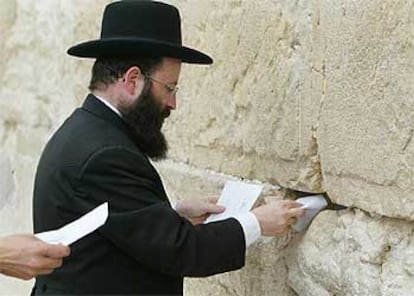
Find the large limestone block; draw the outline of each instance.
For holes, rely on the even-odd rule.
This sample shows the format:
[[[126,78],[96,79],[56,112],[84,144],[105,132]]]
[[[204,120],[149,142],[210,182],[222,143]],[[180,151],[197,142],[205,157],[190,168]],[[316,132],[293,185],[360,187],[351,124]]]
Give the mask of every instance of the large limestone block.
[[[287,270],[284,258],[285,251],[291,239],[291,234],[278,239],[260,240],[250,247],[247,252],[246,264],[244,268],[238,271],[223,274],[203,279],[186,279],[185,284],[185,295],[226,295],[230,296],[247,295],[274,295],[275,291],[278,291],[278,295],[285,296],[294,295],[291,289],[286,285],[287,279]],[[155,164],[159,170],[168,194],[172,200],[191,199],[198,199],[205,198],[209,196],[218,196],[226,180],[233,179],[233,177],[212,172],[207,170],[199,169],[180,163],[169,160],[161,162]],[[261,203],[265,199],[277,199],[282,197],[282,195],[277,187],[266,185],[261,196]]]
[[[5,39],[9,37],[9,32],[13,25],[16,18],[16,14],[17,0],[12,0],[8,1],[1,1],[2,6],[0,10],[0,53],[2,54],[2,58],[0,60],[0,74],[2,73],[4,65],[9,57],[10,53],[6,53],[3,49]],[[0,87],[1,89],[1,82]]]
[[[298,295],[305,296],[346,295],[359,296],[365,295],[410,296],[414,288],[413,258],[414,246],[414,225],[410,222],[394,219],[383,219],[371,217],[361,210],[338,213],[330,211],[322,212],[303,236],[297,238],[288,251],[287,262],[289,273],[288,282]]]
[[[317,191],[321,190],[319,163],[312,127],[319,110],[319,98],[314,102],[310,94],[311,86],[311,1],[217,1],[202,0],[198,1],[174,1],[180,7],[183,18],[183,31],[185,43],[205,51],[214,57],[215,61],[212,67],[194,66],[184,66],[177,110],[166,125],[166,132],[171,144],[171,158],[193,165],[251,179],[258,179],[298,189]]]
[[[16,18],[16,10],[17,2],[16,0],[12,0],[10,1],[2,1],[2,8],[0,11],[0,34],[1,36],[5,36],[5,35],[13,24]]]
[[[388,216],[414,220],[414,146],[412,141],[414,121],[414,25],[413,21],[414,9],[412,1],[376,1],[314,1],[319,8],[314,32],[314,47],[318,49],[313,61],[323,73],[326,84],[317,136],[323,176],[323,188],[339,203],[360,208],[370,212]]]
[[[29,105],[38,105],[35,109],[45,113],[46,118],[55,129],[71,111],[73,107],[79,104],[87,92],[87,86],[90,74],[91,60],[82,60],[69,57],[66,53],[67,47],[84,40],[99,37],[99,24],[104,5],[110,1],[58,1],[54,0],[36,1],[29,1],[19,0],[17,4],[13,26],[8,31],[10,36],[2,42],[2,53],[11,56],[3,66],[2,87],[0,91],[1,102],[13,103],[20,108]],[[9,1],[0,1],[5,3]]]

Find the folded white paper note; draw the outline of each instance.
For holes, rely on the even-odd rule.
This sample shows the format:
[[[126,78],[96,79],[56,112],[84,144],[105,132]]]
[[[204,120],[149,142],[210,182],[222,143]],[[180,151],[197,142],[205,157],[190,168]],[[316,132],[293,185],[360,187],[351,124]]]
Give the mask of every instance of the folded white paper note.
[[[105,223],[107,219],[108,215],[108,203],[106,202],[74,221],[58,229],[44,232],[36,234],[35,236],[40,239],[44,241],[52,244],[56,244],[69,245],[78,240],[97,229]]]
[[[306,209],[305,215],[299,218],[297,222],[293,225],[292,226],[296,231],[300,232],[306,229],[309,225],[313,219],[322,209],[326,208],[328,204],[325,198],[321,195],[313,195],[315,196],[311,196],[300,198],[299,197],[296,201],[302,204],[302,208]]]
[[[229,218],[241,213],[245,213],[249,211],[252,207],[263,189],[263,185],[251,184],[247,183],[238,181],[227,181],[222,192],[217,204],[225,207],[226,209],[223,213],[217,214],[212,215],[206,219],[205,223],[222,220]]]

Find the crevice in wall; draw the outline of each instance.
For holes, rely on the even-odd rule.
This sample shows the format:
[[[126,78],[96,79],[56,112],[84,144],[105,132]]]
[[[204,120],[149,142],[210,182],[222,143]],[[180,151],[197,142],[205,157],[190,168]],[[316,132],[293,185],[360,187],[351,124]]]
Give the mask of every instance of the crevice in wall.
[[[414,129],[410,129],[409,134],[409,136],[407,140],[402,149],[402,152],[404,152],[407,148],[411,142],[414,134]]]
[[[289,291],[289,295],[294,296],[299,296],[299,295],[289,283],[288,277],[289,275],[289,265],[287,263],[287,259],[284,255],[284,261],[283,259],[285,270],[286,268],[286,286]]]
[[[309,169],[305,170],[306,174],[306,178],[310,184],[311,188],[313,192],[320,192],[324,191],[323,188],[323,181],[322,168],[320,159],[318,142],[317,135],[316,131],[312,131],[312,136],[310,142],[307,162],[308,164],[308,168]]]
[[[322,66],[320,74],[322,75],[321,92],[319,104],[319,108],[318,113],[315,124],[312,129],[312,138],[314,149],[314,154],[317,159],[315,163],[316,167],[317,172],[318,170],[320,184],[319,184],[321,189],[322,189],[323,183],[323,179],[322,166],[319,153],[318,136],[318,132],[323,109],[325,101],[326,87],[326,67],[324,59],[322,62]],[[315,87],[312,84],[311,88]]]
[[[321,85],[315,85],[313,79],[311,79],[311,89],[320,88],[320,93],[319,104],[315,118],[311,128],[312,130],[312,134],[308,145],[308,149],[301,159],[300,158],[299,163],[305,163],[305,167],[299,170],[299,175],[297,179],[288,184],[289,189],[293,189],[308,190],[314,192],[323,192],[323,179],[322,166],[319,152],[318,135],[319,125],[321,118],[325,100],[326,86],[325,63],[324,60],[321,69],[319,70],[312,66],[311,71],[316,73],[321,76]]]
[[[325,101],[326,87],[326,65],[325,60],[318,62],[317,56],[314,55],[314,47],[315,45],[312,38],[312,42],[310,48],[311,64],[310,68],[311,74],[311,78],[310,85],[311,93],[319,95],[319,98],[316,97],[312,99],[319,99],[319,104],[311,127],[312,129],[312,135],[308,147],[309,147],[304,159],[300,160],[306,163],[305,169],[300,172],[299,180],[303,180],[305,184],[309,184],[310,188],[312,192],[323,192],[323,177],[321,160],[319,153],[318,132],[323,109]],[[320,21],[319,3],[316,3],[316,7],[313,7],[312,17],[316,19],[310,21],[310,31],[314,33],[320,25]]]

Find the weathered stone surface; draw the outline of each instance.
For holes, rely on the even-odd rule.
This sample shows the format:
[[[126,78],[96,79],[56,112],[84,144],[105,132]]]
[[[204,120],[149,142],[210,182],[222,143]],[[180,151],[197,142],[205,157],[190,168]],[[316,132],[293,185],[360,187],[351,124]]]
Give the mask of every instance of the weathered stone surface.
[[[0,12],[0,32],[2,35],[7,33],[10,28],[13,24],[16,18],[16,5],[17,1],[16,0],[12,0],[4,3]]]
[[[326,86],[317,135],[323,175],[323,187],[337,202],[383,215],[414,220],[414,147],[412,140],[414,121],[414,45],[414,25],[413,21],[414,7],[412,1],[383,1],[378,0],[361,2],[347,1],[315,1],[317,12],[314,44],[317,54],[314,59],[326,82]]]
[[[2,57],[0,60],[0,73],[2,73],[2,70],[10,54],[4,50],[3,51],[5,40],[10,37],[9,32],[13,25],[16,18],[16,14],[17,0],[11,0],[9,1],[2,1],[2,7],[0,11],[0,39],[1,37],[0,46],[0,52],[2,53]],[[5,80],[1,79],[0,81]]]
[[[183,23],[193,38],[188,41],[210,53],[217,59],[211,68],[195,67],[184,69],[182,82],[181,105],[166,129],[171,143],[171,158],[198,166],[249,178],[256,178],[295,189],[314,192],[327,191],[336,202],[392,217],[414,219],[412,144],[413,106],[412,97],[414,81],[412,3],[379,0],[361,3],[334,1],[314,1],[267,1],[255,2],[228,1],[224,3],[216,1],[176,1],[188,17]]]
[[[1,175],[0,184],[0,211],[8,204],[12,202],[15,194],[15,183],[13,177],[13,171],[11,167],[10,160],[6,156],[4,152],[0,150],[0,177]]]
[[[321,190],[319,165],[312,136],[312,120],[319,110],[318,104],[312,104],[310,55],[311,51],[311,1],[214,1],[203,0],[199,1],[175,1],[182,10],[185,36],[191,36],[187,43],[204,50],[216,59],[212,67],[184,67],[181,81],[182,91],[179,96],[178,109],[165,127],[171,143],[171,158],[198,166],[251,179],[258,179],[298,189],[316,191]]]
[[[321,213],[308,230],[302,237],[297,237],[288,252],[287,258],[289,273],[289,285],[300,295],[402,295],[407,296],[411,295],[414,288],[414,277],[412,271],[413,261],[406,259],[411,257],[414,251],[414,225],[401,220],[385,218],[374,218],[361,211],[347,211],[340,214],[336,212],[328,211]]]

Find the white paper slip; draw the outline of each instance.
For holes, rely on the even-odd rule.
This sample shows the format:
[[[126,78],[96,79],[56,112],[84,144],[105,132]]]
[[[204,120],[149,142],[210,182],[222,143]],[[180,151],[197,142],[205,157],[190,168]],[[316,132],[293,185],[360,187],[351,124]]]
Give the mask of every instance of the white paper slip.
[[[44,241],[52,244],[56,244],[69,245],[78,240],[82,238],[88,234],[92,232],[101,226],[106,222],[108,215],[108,203],[106,202],[74,221],[58,229],[35,234],[36,237]]]
[[[295,200],[303,205],[302,207],[306,209],[305,215],[299,218],[297,222],[293,225],[292,226],[296,231],[300,232],[306,229],[309,225],[313,219],[322,209],[326,208],[328,204],[325,198],[321,195],[313,195],[315,196],[310,196],[301,198],[297,198],[299,199]]]
[[[263,185],[251,184],[243,182],[237,181],[227,181],[224,187],[220,197],[217,204],[225,207],[227,209],[222,213],[218,214],[214,214],[208,217],[204,223],[222,220],[229,218],[241,213],[245,213],[249,211],[252,207],[263,189]]]

